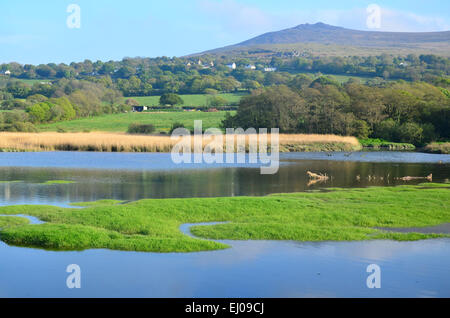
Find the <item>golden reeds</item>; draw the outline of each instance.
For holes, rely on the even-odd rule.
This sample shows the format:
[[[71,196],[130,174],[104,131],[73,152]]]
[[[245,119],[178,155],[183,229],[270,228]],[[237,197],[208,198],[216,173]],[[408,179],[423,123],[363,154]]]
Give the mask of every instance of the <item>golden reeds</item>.
[[[170,152],[173,147],[179,140],[172,140],[170,136],[158,135],[133,135],[122,133],[93,132],[89,133],[60,133],[52,132],[30,133],[0,132],[0,151],[90,151],[113,152]],[[338,145],[336,150],[347,149],[356,150],[360,145],[356,138],[352,137],[344,137],[333,135],[314,135],[298,134],[292,135],[280,134],[279,138],[280,146],[280,151],[299,151],[311,149],[319,150],[321,145],[325,145],[325,150],[332,150],[333,145]],[[246,136],[246,147],[248,150],[248,142],[251,137]],[[203,146],[212,141],[204,139]],[[226,141],[226,136],[223,136],[224,146]],[[267,139],[269,143],[271,139],[269,135]]]

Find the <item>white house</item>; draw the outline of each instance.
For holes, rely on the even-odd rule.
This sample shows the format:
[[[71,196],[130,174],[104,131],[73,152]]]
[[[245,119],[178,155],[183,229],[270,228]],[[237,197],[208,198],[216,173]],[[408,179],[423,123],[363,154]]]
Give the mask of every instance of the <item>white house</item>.
[[[264,71],[267,72],[273,72],[277,70],[277,68],[273,67],[268,67],[264,68]]]
[[[256,69],[256,66],[254,65],[247,65],[245,68],[245,69],[254,70]]]
[[[8,70],[7,69],[4,73],[4,75],[8,75],[7,76],[11,75],[11,72]]]
[[[236,68],[236,63],[233,63],[226,66],[229,67],[231,69],[235,70]]]

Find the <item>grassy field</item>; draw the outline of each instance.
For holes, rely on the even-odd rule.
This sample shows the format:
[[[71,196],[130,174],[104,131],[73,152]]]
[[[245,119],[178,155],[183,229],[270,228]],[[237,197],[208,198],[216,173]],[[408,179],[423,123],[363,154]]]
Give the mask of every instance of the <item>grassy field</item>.
[[[133,134],[100,132],[84,133],[59,133],[55,132],[27,133],[0,132],[0,151],[11,151],[15,152],[22,151],[89,151],[116,152],[170,152],[172,148],[179,140],[175,139],[173,141],[169,135],[137,135]],[[356,137],[345,137],[333,135],[325,135],[279,134],[279,149],[281,152],[300,151],[352,151],[362,149]],[[245,149],[249,150],[249,140],[250,136],[246,136]],[[210,143],[210,139],[203,140],[203,147]],[[226,139],[223,137],[223,149],[226,150]],[[234,138],[235,142],[235,151],[237,148],[237,138]],[[269,144],[272,136],[268,136]],[[193,139],[191,139],[191,146],[193,143]]]
[[[28,79],[12,78],[14,80],[20,81],[25,83],[29,85],[32,85],[36,83],[48,83],[54,81],[54,79]]]
[[[184,102],[183,106],[205,107],[207,104],[208,97],[217,96],[223,97],[225,99],[231,104],[236,104],[240,101],[241,97],[247,95],[246,93],[223,93],[215,95],[201,94],[192,94],[180,95]],[[139,96],[135,97],[125,97],[124,100],[131,98],[137,100],[141,105],[148,106],[159,106],[159,102],[160,96]]]
[[[173,123],[178,122],[183,123],[187,129],[193,128],[194,120],[203,120],[203,128],[220,127],[220,123],[225,117],[226,112],[144,112],[142,113],[129,113],[106,115],[87,118],[76,119],[76,120],[41,125],[38,127],[40,131],[57,131],[61,129],[68,132],[99,131],[112,132],[126,132],[131,123],[153,124],[157,131],[162,131],[169,132]]]
[[[322,76],[325,76],[334,79],[338,82],[342,84],[347,82],[350,79],[358,80],[362,83],[366,83],[370,80],[374,78],[372,77],[357,76],[347,75],[346,75],[326,74],[322,74]],[[301,73],[307,75],[314,79],[318,78],[318,74],[316,73]]]
[[[366,138],[368,139],[360,139],[359,141],[363,147],[370,148],[374,150],[386,149],[391,150],[415,150],[416,148],[413,144],[405,143],[399,143],[387,141],[380,139]]]
[[[117,201],[103,201],[80,204],[86,208],[64,208],[52,206],[35,206],[29,205],[0,207],[0,215],[22,214],[34,216],[48,223],[37,225],[24,225],[24,221],[18,217],[0,217],[0,237],[6,244],[62,250],[80,250],[94,248],[155,252],[187,252],[222,249],[228,245],[212,241],[188,237],[179,230],[180,224],[221,221],[230,223],[206,226],[194,226],[191,231],[197,236],[213,239],[260,240],[329,241],[371,240],[376,239],[413,240],[450,236],[442,234],[398,233],[379,230],[375,227],[417,227],[430,226],[450,222],[450,184],[426,184],[422,186],[380,187],[349,189],[333,189],[327,192],[315,192],[279,194],[262,197],[189,198],[181,199],[147,199],[123,204]]]

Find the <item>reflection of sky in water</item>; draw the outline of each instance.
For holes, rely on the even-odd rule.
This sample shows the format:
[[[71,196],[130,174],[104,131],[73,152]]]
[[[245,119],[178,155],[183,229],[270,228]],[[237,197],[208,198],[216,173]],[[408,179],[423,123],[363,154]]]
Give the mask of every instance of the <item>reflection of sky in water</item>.
[[[450,263],[450,239],[412,242],[369,241],[365,242],[334,242],[312,243],[257,241],[226,241],[234,246],[228,250],[194,253],[171,253],[165,254],[91,250],[80,252],[53,252],[7,246],[0,242],[0,255],[8,262],[0,262],[0,296],[87,297],[97,296],[114,297],[301,297],[450,297],[450,280],[448,274]],[[80,264],[82,271],[82,289],[69,291],[65,286],[66,266],[73,263]],[[366,287],[366,266],[372,263],[380,265],[382,273],[382,289],[373,290]]]
[[[245,164],[229,163],[224,159],[225,164],[176,164],[172,162],[170,153],[113,153],[91,152],[32,152],[30,153],[0,153],[0,167],[42,167],[75,168],[107,169],[150,170],[195,169],[217,167],[259,167],[261,164],[249,164],[248,154],[246,157]],[[291,160],[322,160],[360,162],[380,162],[415,163],[450,163],[450,155],[431,154],[411,152],[355,152],[351,153],[339,152],[333,152],[329,153],[321,152],[312,152],[310,153],[280,153],[280,160],[285,163]]]
[[[163,168],[171,165],[169,154],[75,153],[56,152],[58,153],[34,153],[17,155],[13,157],[8,154],[0,154],[0,181],[23,181],[7,183],[0,182],[0,205],[21,204],[37,204],[66,205],[71,202],[93,201],[101,199],[136,200],[145,198],[194,197],[239,196],[246,195],[258,196],[283,192],[294,192],[331,187],[353,187],[407,184],[417,184],[425,180],[402,181],[397,179],[406,176],[426,176],[432,173],[434,182],[442,182],[450,177],[450,164],[438,163],[400,163],[311,160],[317,156],[329,158],[326,154],[311,153],[307,154],[283,154],[289,160],[289,164],[282,165],[276,175],[261,175],[259,169],[239,167],[218,167],[206,170],[207,165],[203,165],[201,169],[190,169],[184,170]],[[400,157],[413,161],[425,155],[429,161],[439,162],[441,156],[437,155],[410,153],[390,153],[391,157]],[[306,171],[324,173],[330,176],[329,180],[312,184],[307,176]],[[381,161],[387,157],[382,153],[352,153],[349,158],[366,155]],[[47,185],[41,183],[50,180],[70,180],[76,183]],[[147,170],[139,162],[144,159],[153,162],[154,169]],[[46,168],[28,167],[34,165],[56,165]],[[345,153],[334,153],[331,158],[338,156],[347,158]],[[70,167],[88,165],[90,168]],[[18,166],[1,167],[5,164]],[[294,160],[293,157],[302,157]]]

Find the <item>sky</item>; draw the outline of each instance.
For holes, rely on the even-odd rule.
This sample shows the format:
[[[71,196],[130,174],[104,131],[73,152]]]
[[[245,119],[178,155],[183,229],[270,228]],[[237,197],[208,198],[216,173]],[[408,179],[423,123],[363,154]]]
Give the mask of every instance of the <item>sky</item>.
[[[128,0],[124,1],[110,0],[0,0],[0,63],[17,62],[24,64],[56,63],[89,60],[120,60],[125,57],[134,57],[181,56],[238,43],[266,32],[275,31],[306,23],[320,22],[360,30],[415,32],[442,31],[450,30],[450,1],[434,0],[338,0],[162,0]],[[368,14],[367,9],[370,4],[376,4],[380,9],[380,24],[374,29],[367,24]],[[70,7],[73,3],[80,9],[79,14]]]

